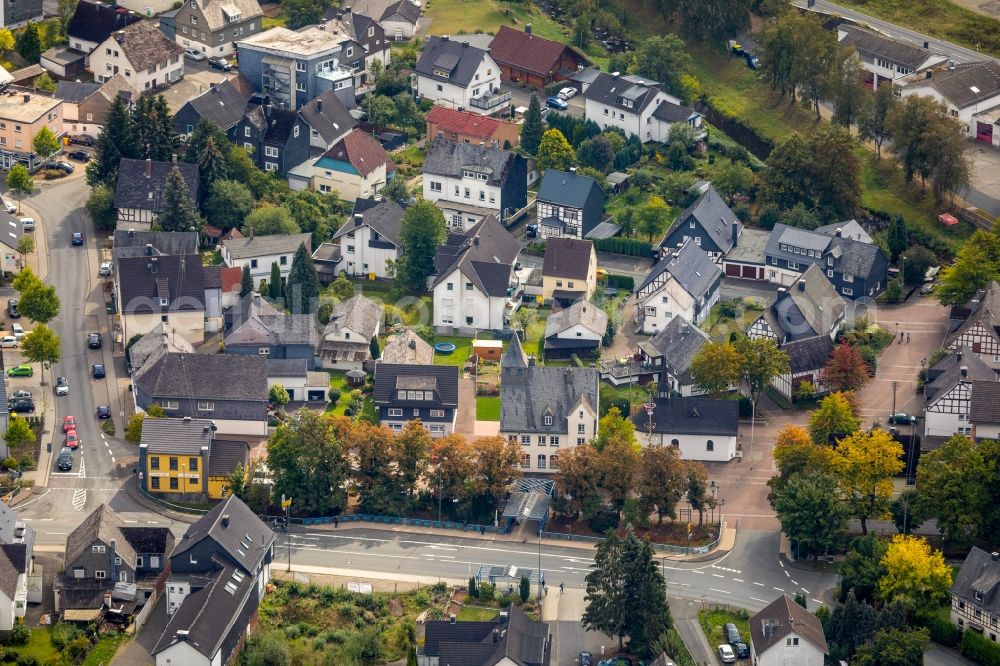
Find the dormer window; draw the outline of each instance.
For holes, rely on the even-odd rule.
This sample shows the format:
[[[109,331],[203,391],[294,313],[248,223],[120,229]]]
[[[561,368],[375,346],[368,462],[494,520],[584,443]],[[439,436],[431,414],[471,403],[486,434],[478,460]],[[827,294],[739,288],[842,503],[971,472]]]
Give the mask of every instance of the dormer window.
[[[160,298],[160,306],[162,307],[166,307],[170,304],[167,298]]]
[[[435,68],[432,70],[434,75],[443,78],[450,78],[450,72],[442,69]]]
[[[197,9],[198,7],[198,5],[197,0],[191,0],[190,3],[191,8],[193,9]]]
[[[974,597],[976,601],[982,602],[983,598],[982,592],[978,591],[974,591]]]
[[[544,416],[544,422],[546,426],[551,426],[553,423],[553,416],[548,414]]]

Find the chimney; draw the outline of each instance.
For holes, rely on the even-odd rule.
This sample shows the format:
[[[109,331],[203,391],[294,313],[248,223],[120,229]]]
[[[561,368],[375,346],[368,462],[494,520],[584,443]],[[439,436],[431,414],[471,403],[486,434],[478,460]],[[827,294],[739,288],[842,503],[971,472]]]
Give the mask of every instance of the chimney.
[[[842,237],[843,232],[842,228],[837,228],[835,232],[836,237]]]
[[[536,360],[534,355],[530,355],[528,358],[528,366],[530,367],[534,367],[536,363]]]
[[[531,35],[533,31],[531,23],[526,23],[524,31],[528,34]]]
[[[927,79],[931,79],[933,74],[933,72],[932,70],[928,70],[927,69],[925,78]]]
[[[616,71],[611,73],[612,77],[616,77],[616,78],[620,76],[620,72]]]
[[[963,356],[961,349],[956,353],[956,360],[961,363]]]
[[[806,284],[804,280],[800,279],[798,282],[798,287],[800,292],[805,292],[806,288]]]
[[[363,214],[359,213],[358,213],[354,215],[354,223],[356,227],[358,226],[362,226],[363,224]]]
[[[468,47],[469,46],[469,42],[466,40],[462,42],[462,46],[464,47]]]
[[[152,166],[152,162],[151,158],[147,158],[145,162],[145,175],[147,179],[151,178]]]
[[[125,39],[124,30],[120,30],[115,33],[115,39],[119,44],[123,44]]]
[[[455,614],[453,613],[449,615],[449,623],[451,624],[455,624],[457,623],[457,619]]]
[[[733,245],[737,244],[739,236],[739,231],[740,227],[737,221],[734,221],[731,226],[731,234]]]
[[[24,94],[23,97],[23,102],[26,103],[30,102],[31,98],[31,95],[29,94]]]
[[[128,238],[130,239],[134,239],[135,237],[135,233],[134,229],[128,229]]]
[[[222,525],[225,529],[229,526],[230,519],[230,515],[225,513],[222,517]]]
[[[444,35],[440,38],[444,41],[448,41],[450,40],[450,36],[448,35]]]
[[[172,160],[172,164],[177,164],[177,154],[173,152],[171,162]]]
[[[924,41],[923,44],[923,48],[925,49],[929,49],[929,41]]]
[[[480,240],[478,236],[477,236],[473,239],[473,243],[475,246],[479,246],[480,242]]]
[[[960,373],[962,378],[967,378],[968,376],[968,370],[967,366],[961,366],[960,369]]]
[[[416,348],[416,341],[414,340],[410,340],[409,343],[409,348],[415,350]]]
[[[175,636],[180,640],[187,640],[188,634],[189,636],[189,631],[187,630],[177,630]]]
[[[493,643],[495,644],[499,642],[499,630],[498,628],[494,628],[492,634]]]
[[[316,104],[316,108],[318,112],[322,112],[322,101],[321,99],[317,99]]]

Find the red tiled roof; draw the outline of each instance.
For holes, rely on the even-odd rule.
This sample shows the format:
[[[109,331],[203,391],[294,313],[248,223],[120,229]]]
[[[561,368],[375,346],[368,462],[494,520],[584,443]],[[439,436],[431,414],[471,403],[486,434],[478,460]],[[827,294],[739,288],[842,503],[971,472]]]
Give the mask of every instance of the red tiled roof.
[[[355,128],[329,150],[326,155],[336,160],[349,162],[362,176],[366,176],[380,166],[387,163],[391,163],[389,156],[379,142],[367,133]]]
[[[449,109],[442,106],[435,106],[426,117],[427,123],[435,123],[441,131],[453,132],[463,136],[470,136],[485,140],[491,138],[500,126],[500,120],[480,115],[472,112]]]
[[[239,291],[242,277],[242,269],[239,267],[222,267],[221,272],[221,289],[223,293]]]
[[[490,44],[490,54],[497,63],[544,76],[556,70],[556,64],[563,52],[567,48],[564,44],[546,39],[533,34],[511,28],[507,26],[501,26]]]

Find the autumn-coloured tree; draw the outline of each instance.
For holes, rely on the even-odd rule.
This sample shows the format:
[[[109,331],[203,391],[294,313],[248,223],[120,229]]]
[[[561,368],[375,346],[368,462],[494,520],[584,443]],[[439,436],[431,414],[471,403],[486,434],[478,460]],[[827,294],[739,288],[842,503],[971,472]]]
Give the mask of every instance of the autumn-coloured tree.
[[[480,491],[486,493],[492,501],[496,502],[500,500],[510,483],[522,475],[518,466],[522,454],[520,445],[499,436],[478,439],[471,445],[475,459],[475,469],[480,487]]]
[[[352,457],[352,480],[363,512],[377,514],[389,514],[397,512],[401,509],[402,488],[392,463],[394,435],[387,427],[374,425],[367,422],[341,416],[331,419],[331,426],[337,438],[344,442]]]
[[[600,486],[604,491],[616,511],[620,512],[624,506],[625,502],[633,492],[638,473],[640,462],[640,449],[635,439],[633,430],[631,443],[627,438],[611,438],[606,444],[597,459],[597,467],[591,471],[596,474]]]
[[[773,456],[779,473],[768,482],[772,493],[781,489],[795,476],[800,474],[811,475],[828,472],[831,466],[832,449],[825,444],[815,444],[806,430],[799,425],[788,425],[778,433]]]
[[[650,446],[643,448],[636,486],[641,506],[647,515],[655,511],[658,517],[658,523],[662,524],[664,516],[675,518],[675,507],[687,489],[687,470],[675,447],[669,446]]]
[[[901,471],[904,465],[901,459],[903,451],[901,444],[880,428],[866,432],[858,431],[840,440],[832,453],[833,473],[837,478],[839,488],[847,503],[851,515],[860,520],[863,534],[867,534],[867,519],[887,514],[893,491],[892,478]]]
[[[612,407],[599,421],[598,428],[598,434],[594,442],[594,446],[599,451],[603,451],[609,444],[614,443],[624,444],[638,452],[640,446],[636,437],[635,426],[630,419],[623,417],[620,410],[616,407]]]
[[[952,583],[952,570],[945,562],[942,552],[931,548],[925,538],[906,535],[896,535],[892,539],[882,560],[884,574],[878,583],[877,594],[881,601],[888,602],[897,600],[901,601],[909,608],[916,611],[936,608],[949,597],[949,590]]]
[[[790,362],[788,355],[782,350],[778,348],[776,342],[769,338],[755,338],[742,337],[737,339],[735,347],[740,356],[740,375],[743,383],[746,387],[751,401],[755,408],[759,402],[759,397],[775,377],[789,372]]]
[[[843,392],[848,391],[855,391],[861,388],[869,379],[869,369],[862,356],[859,348],[844,342],[835,347],[823,370],[823,381],[830,390]]]
[[[692,360],[690,371],[698,388],[711,396],[717,398],[726,394],[731,386],[736,385],[740,380],[741,357],[733,344],[726,342],[707,342]]]
[[[600,454],[593,446],[583,445],[561,451],[559,459],[559,469],[555,477],[555,483],[559,494],[558,501],[554,506],[557,512],[575,519],[581,514],[585,517],[590,517],[600,509],[601,503],[597,476],[593,471],[598,467]]]
[[[837,392],[829,395],[821,400],[816,410],[810,415],[808,427],[810,436],[815,444],[827,445],[831,436],[845,435],[853,432],[859,427],[860,423],[856,407],[847,394]]]
[[[436,489],[440,497],[455,500],[464,500],[474,493],[475,464],[472,449],[465,437],[460,434],[450,434],[433,442],[431,450],[431,461],[433,466],[428,480],[432,488]]]
[[[400,434],[396,436],[393,451],[393,457],[399,478],[408,498],[412,499],[415,493],[417,483],[427,468],[432,444],[432,439],[421,421],[417,419],[408,421]]]

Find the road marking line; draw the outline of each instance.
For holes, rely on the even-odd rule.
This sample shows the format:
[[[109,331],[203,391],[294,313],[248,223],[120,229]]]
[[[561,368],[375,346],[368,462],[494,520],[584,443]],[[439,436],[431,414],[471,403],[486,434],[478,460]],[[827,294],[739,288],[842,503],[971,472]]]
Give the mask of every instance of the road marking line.
[[[703,571],[693,570],[692,570],[689,572],[701,575],[705,574],[704,573]]]
[[[822,605],[824,602],[820,600],[813,598],[811,600]]]
[[[761,583],[754,581],[753,580],[753,584],[758,586],[765,587],[765,585]]]
[[[796,582],[793,578],[791,581],[794,585],[798,586],[797,580]]]
[[[804,593],[808,594],[809,592],[808,590],[803,587],[801,588],[800,588]]]
[[[133,520],[123,520],[123,522],[128,523],[136,523],[139,521]]]
[[[117,462],[116,461],[114,456],[111,456],[111,462],[113,463]]]
[[[790,580],[790,574],[786,569],[784,572],[787,578],[788,577]]]
[[[52,521],[55,519],[51,518],[40,518],[39,520],[42,522]]]
[[[724,578],[724,576],[719,574],[715,574],[713,573],[712,575],[713,577]]]
[[[744,583],[744,580],[736,578],[731,579],[736,582]]]
[[[762,603],[769,603],[768,601],[754,597],[750,596],[749,598],[752,600]]]
[[[714,588],[709,588],[710,591],[713,591],[726,594],[731,594],[731,592],[726,590],[722,590]]]
[[[784,592],[783,588],[773,587],[773,589],[780,592]]]
[[[54,535],[68,535],[68,533],[62,532],[50,532],[47,534]]]
[[[783,562],[779,559],[779,565],[782,567],[780,568],[784,568],[784,566]]]
[[[681,583],[680,585],[683,587],[692,587],[692,585],[687,583]]]

